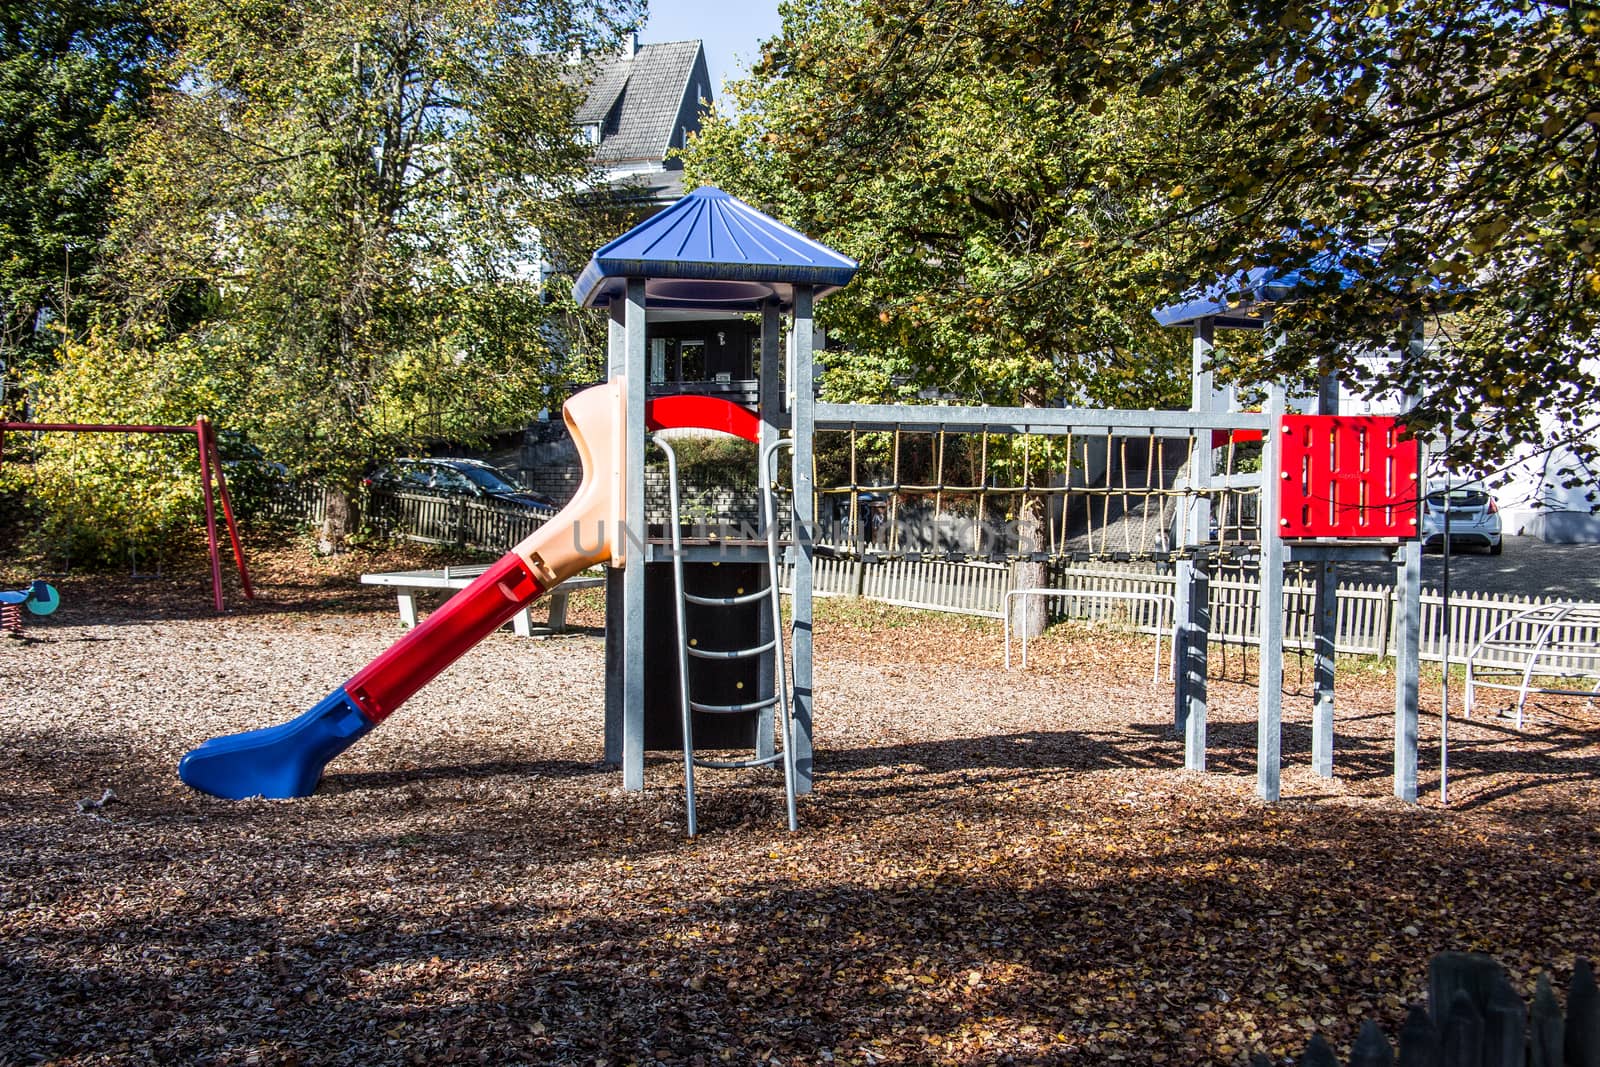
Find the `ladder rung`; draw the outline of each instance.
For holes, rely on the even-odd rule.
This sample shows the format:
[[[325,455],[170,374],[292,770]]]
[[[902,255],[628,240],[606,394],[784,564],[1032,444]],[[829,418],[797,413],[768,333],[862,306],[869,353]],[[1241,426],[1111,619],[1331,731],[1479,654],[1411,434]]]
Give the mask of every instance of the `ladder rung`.
[[[778,701],[777,695],[760,701],[745,704],[723,705],[711,705],[690,701],[690,706],[693,710],[711,714],[731,714],[755,711],[774,706]]]
[[[683,596],[687,602],[705,606],[731,606],[752,603],[770,596],[771,590],[770,586],[764,589],[751,593],[730,597],[703,597],[685,592]]]
[[[693,761],[696,766],[717,769],[745,769],[772,765],[780,762],[784,755],[780,752],[771,756],[737,761],[714,761],[695,757]]]
[[[777,645],[775,640],[753,648],[737,650],[706,650],[691,646],[687,648],[688,654],[702,659],[723,660],[731,660],[758,655],[771,650]]]

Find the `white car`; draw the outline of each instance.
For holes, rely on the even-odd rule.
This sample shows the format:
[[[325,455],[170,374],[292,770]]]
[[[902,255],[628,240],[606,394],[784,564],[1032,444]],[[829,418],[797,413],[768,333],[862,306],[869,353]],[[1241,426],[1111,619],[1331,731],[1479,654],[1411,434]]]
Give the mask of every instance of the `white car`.
[[[1501,519],[1495,499],[1482,483],[1477,481],[1451,481],[1446,488],[1433,489],[1427,495],[1423,510],[1421,526],[1424,549],[1443,549],[1446,517],[1448,513],[1451,549],[1482,548],[1492,555],[1500,555],[1503,547]]]

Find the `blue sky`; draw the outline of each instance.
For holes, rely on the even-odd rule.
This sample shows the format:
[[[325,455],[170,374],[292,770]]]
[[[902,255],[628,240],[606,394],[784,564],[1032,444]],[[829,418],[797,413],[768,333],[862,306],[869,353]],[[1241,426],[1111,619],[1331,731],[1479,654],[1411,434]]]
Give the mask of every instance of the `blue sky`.
[[[742,76],[758,55],[760,42],[777,34],[780,26],[776,0],[653,0],[649,0],[649,21],[640,36],[641,44],[694,39],[703,40],[711,80],[720,100],[722,82]]]

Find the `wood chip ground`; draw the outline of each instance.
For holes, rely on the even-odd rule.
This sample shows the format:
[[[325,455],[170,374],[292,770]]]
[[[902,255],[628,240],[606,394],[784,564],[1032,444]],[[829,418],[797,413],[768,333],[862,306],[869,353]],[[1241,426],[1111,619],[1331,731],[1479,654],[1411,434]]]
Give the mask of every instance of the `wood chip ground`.
[[[231,803],[192,793],[174,775],[179,756],[208,737],[283,721],[325,695],[399,636],[392,599],[355,587],[356,572],[419,562],[377,556],[317,564],[287,551],[260,561],[261,600],[215,619],[199,581],[64,580],[62,611],[0,646],[0,1064],[809,1063],[908,1064],[1241,1063],[1255,1051],[1281,1060],[1317,1030],[1345,1049],[1363,1016],[1397,1028],[1405,1005],[1423,997],[1427,959],[1444,948],[1490,951],[1527,994],[1545,966],[1563,987],[1575,957],[1600,955],[1600,710],[1584,700],[1542,701],[1520,734],[1504,717],[1452,722],[1452,803],[1438,802],[1438,678],[1425,679],[1421,803],[1391,798],[1392,677],[1381,663],[1341,666],[1335,780],[1309,773],[1310,666],[1287,660],[1284,800],[1270,807],[1254,799],[1255,651],[1215,656],[1209,773],[1187,774],[1171,727],[1170,688],[1149,683],[1149,638],[1062,626],[1032,646],[1030,671],[1005,673],[998,624],[826,601],[817,624],[817,790],[800,804],[801,832],[786,834],[776,774],[703,773],[698,840],[684,839],[681,761],[671,752],[652,756],[642,796],[599,763],[604,679],[598,596],[574,596],[575,636],[542,642],[495,634],[335,764],[312,799]]]

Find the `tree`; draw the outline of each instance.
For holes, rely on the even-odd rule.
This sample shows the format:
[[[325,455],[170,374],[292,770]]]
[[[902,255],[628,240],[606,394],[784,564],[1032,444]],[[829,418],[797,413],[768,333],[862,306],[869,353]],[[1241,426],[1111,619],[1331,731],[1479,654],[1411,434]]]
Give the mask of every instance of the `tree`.
[[[587,148],[574,137],[571,116],[582,88],[567,55],[609,41],[638,15],[630,0],[342,0],[329,4],[171,0],[162,10],[178,42],[151,116],[130,148],[119,203],[119,281],[128,311],[118,344],[142,346],[158,362],[173,343],[209,353],[236,405],[227,415],[297,473],[349,491],[365,464],[436,431],[474,432],[519,422],[552,400],[566,353],[553,331],[555,311],[528,275],[541,258],[560,261],[563,242],[588,238],[574,203],[590,173]],[[215,306],[199,323],[184,327],[169,316],[174,299],[197,289],[210,294]],[[341,537],[348,510],[335,506],[325,536]]]
[[[873,0],[844,14],[825,2],[791,10],[784,36],[770,45],[747,128],[772,127],[744,145],[777,161],[793,155],[817,165],[803,178],[856,182],[841,144],[862,160],[883,149],[902,166],[914,148],[932,165],[938,148],[906,137],[918,121],[907,108],[949,88],[955,67],[994,98],[1025,103],[1029,120],[1074,163],[1069,177],[1083,189],[1113,190],[1119,204],[1138,205],[1116,237],[1073,262],[1075,284],[1110,293],[1123,275],[1168,301],[1189,286],[1262,264],[1302,269],[1310,284],[1276,318],[1289,343],[1235,370],[1259,379],[1334,369],[1373,393],[1394,389],[1419,396],[1418,426],[1454,425],[1480,463],[1496,464],[1519,442],[1543,443],[1542,411],[1575,430],[1595,423],[1600,388],[1594,359],[1600,300],[1600,11],[1591,4],[1518,0],[1204,1],[1182,6],[1123,0],[1019,4],[995,0]],[[1114,116],[1129,107],[1175,117],[1171,130],[1194,130],[1195,136],[1070,142],[1053,116]],[[1374,371],[1362,353],[1403,348],[1420,322],[1433,339],[1423,356]],[[1015,151],[974,123],[971,152]],[[1147,315],[1149,303],[1130,299],[1114,313],[1131,320]],[[833,19],[836,36],[794,32]],[[1161,248],[1130,269],[1124,252]],[[863,214],[846,203],[835,229]],[[800,143],[807,134],[829,143],[814,152]]]
[[[821,2],[786,7],[782,35],[769,43],[750,80],[733,88],[742,110],[713,118],[686,155],[689,173],[751,200],[863,263],[855,283],[820,306],[823,322],[848,339],[849,358],[832,363],[825,383],[834,395],[872,399],[914,395],[929,388],[976,403],[1118,402],[1139,406],[1175,403],[1185,398],[1180,345],[1148,317],[1123,314],[1125,306],[1154,298],[1139,279],[1167,254],[1157,243],[1131,247],[1125,238],[1150,217],[1147,204],[1128,196],[1094,166],[1114,151],[1143,151],[1155,140],[1183,135],[1182,107],[1149,104],[1126,92],[1092,114],[1057,94],[1037,92],[1034,71],[991,63],[983,36],[961,33],[936,46],[902,46],[911,30],[887,20],[887,4]],[[1082,268],[1090,260],[1102,265],[1092,276]]]
[[[1591,6],[1505,0],[1384,2],[1325,6],[1258,2],[1232,13],[1240,24],[1214,52],[1196,43],[1226,15],[1216,9],[1194,8],[1181,26],[1138,7],[1131,35],[1160,59],[1145,64],[1142,93],[1201,96],[1223,136],[1195,180],[1192,198],[1162,223],[1185,237],[1194,252],[1182,266],[1230,269],[1263,262],[1330,267],[1310,272],[1314,286],[1279,316],[1288,342],[1260,371],[1282,375],[1309,366],[1338,370],[1374,392],[1393,389],[1419,397],[1418,425],[1464,433],[1462,457],[1493,467],[1521,443],[1546,444],[1543,411],[1575,430],[1595,424],[1600,387],[1593,357],[1600,318],[1600,192],[1600,12]],[[1418,324],[1426,324],[1434,341],[1423,355],[1378,372],[1355,358],[1365,349],[1401,350]],[[1252,108],[1229,107],[1242,91],[1251,93]]]
[[[72,0],[52,4],[0,3],[0,170],[0,359],[30,373],[72,323],[74,296],[82,301],[77,323],[85,323],[108,224],[114,172],[112,155],[142,111],[149,94],[148,62],[162,50],[142,4],[121,0]]]
[[[820,1],[786,7],[784,25],[746,84],[734,88],[743,111],[711,120],[686,155],[689,173],[751,200],[863,264],[853,284],[819,306],[819,318],[846,341],[846,351],[826,356],[825,390],[834,398],[886,400],[933,392],[969,403],[1036,406],[1064,401],[1132,406],[1187,406],[1188,365],[1184,340],[1160,329],[1148,313],[1158,296],[1144,281],[1170,254],[1158,241],[1134,242],[1130,236],[1153,219],[1151,200],[1125,188],[1105,160],[1189,135],[1185,101],[1175,98],[1151,102],[1125,90],[1091,111],[1060,92],[1041,91],[1035,67],[993,63],[985,34],[941,30],[976,9],[1021,10],[1012,4],[932,4],[926,17],[888,16],[892,4]],[[1019,498],[1014,515],[1022,554],[1044,550],[1044,501]],[[987,454],[993,464],[1011,463],[1011,447],[1047,452],[1063,443],[1001,440]],[[1018,563],[1018,586],[1043,585],[1043,564]],[[1043,603],[1034,600],[1030,631],[1044,627]]]

